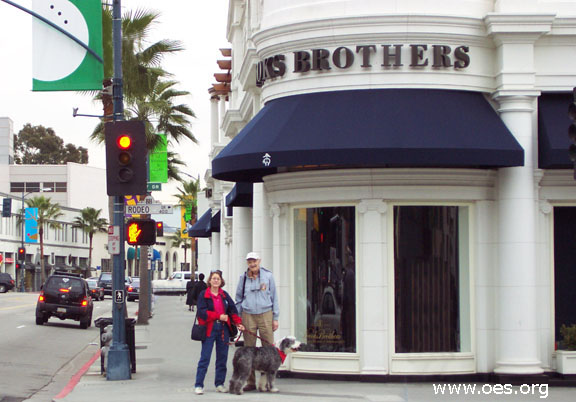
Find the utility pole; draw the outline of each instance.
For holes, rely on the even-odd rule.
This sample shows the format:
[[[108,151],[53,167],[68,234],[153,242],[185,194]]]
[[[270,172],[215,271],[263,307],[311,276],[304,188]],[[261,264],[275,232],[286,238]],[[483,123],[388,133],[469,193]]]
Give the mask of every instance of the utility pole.
[[[112,311],[113,325],[113,341],[108,354],[106,373],[107,380],[122,380],[131,379],[130,354],[125,337],[126,326],[124,313],[125,309],[125,273],[124,269],[125,251],[124,208],[124,201],[123,196],[115,195],[114,199],[113,224],[119,227],[120,239],[120,247],[119,254],[113,254],[113,307]],[[113,60],[114,64],[113,91],[113,107],[114,121],[122,121],[124,117],[123,92],[122,51],[122,33],[121,0],[113,0]]]

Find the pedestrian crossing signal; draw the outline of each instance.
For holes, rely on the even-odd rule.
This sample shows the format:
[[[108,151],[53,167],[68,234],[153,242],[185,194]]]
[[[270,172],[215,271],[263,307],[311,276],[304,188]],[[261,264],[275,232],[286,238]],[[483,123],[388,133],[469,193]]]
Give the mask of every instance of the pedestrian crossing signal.
[[[127,222],[126,227],[126,239],[128,244],[133,245],[154,245],[156,242],[156,222],[151,219],[132,219]]]

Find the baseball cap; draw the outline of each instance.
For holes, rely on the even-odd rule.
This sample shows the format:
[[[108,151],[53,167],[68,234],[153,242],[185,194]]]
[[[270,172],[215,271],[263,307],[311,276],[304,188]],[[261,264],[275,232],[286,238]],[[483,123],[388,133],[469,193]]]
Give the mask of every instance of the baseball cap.
[[[251,259],[260,260],[260,257],[258,253],[254,252],[249,252],[246,257],[246,261],[247,260]]]

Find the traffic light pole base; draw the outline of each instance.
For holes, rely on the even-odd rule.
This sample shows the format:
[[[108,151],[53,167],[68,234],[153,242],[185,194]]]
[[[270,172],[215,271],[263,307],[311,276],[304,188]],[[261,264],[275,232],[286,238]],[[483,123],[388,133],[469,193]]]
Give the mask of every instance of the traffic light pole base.
[[[126,380],[131,379],[130,354],[127,344],[113,344],[108,352],[107,360],[106,377],[107,380]]]

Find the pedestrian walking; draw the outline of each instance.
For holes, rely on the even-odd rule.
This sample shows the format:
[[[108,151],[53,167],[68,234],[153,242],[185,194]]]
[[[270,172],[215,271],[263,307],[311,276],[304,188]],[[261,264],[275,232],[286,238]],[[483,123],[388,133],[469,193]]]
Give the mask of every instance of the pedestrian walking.
[[[201,354],[196,373],[195,388],[195,393],[201,395],[204,391],[204,381],[210,361],[213,348],[216,344],[215,383],[217,392],[228,392],[225,382],[227,370],[227,360],[231,325],[236,325],[242,332],[244,328],[233,300],[229,294],[221,288],[226,284],[220,270],[210,272],[208,283],[208,288],[201,292],[197,301],[197,313],[199,325],[206,325],[206,338],[202,343]]]
[[[193,282],[192,281],[188,282],[186,287],[187,291],[186,303],[189,307],[189,311],[194,311],[194,307],[197,303],[197,299],[201,292],[208,287],[204,281],[205,275],[202,273],[200,273],[197,281]]]
[[[240,276],[236,294],[236,307],[241,315],[243,324],[246,329],[244,335],[244,346],[256,346],[256,333],[262,338],[263,343],[274,344],[274,333],[278,328],[279,306],[277,292],[273,276],[271,272],[260,266],[261,260],[259,254],[255,252],[249,252],[246,257],[248,267],[247,271]],[[251,391],[256,389],[255,375],[253,370],[243,391]]]

